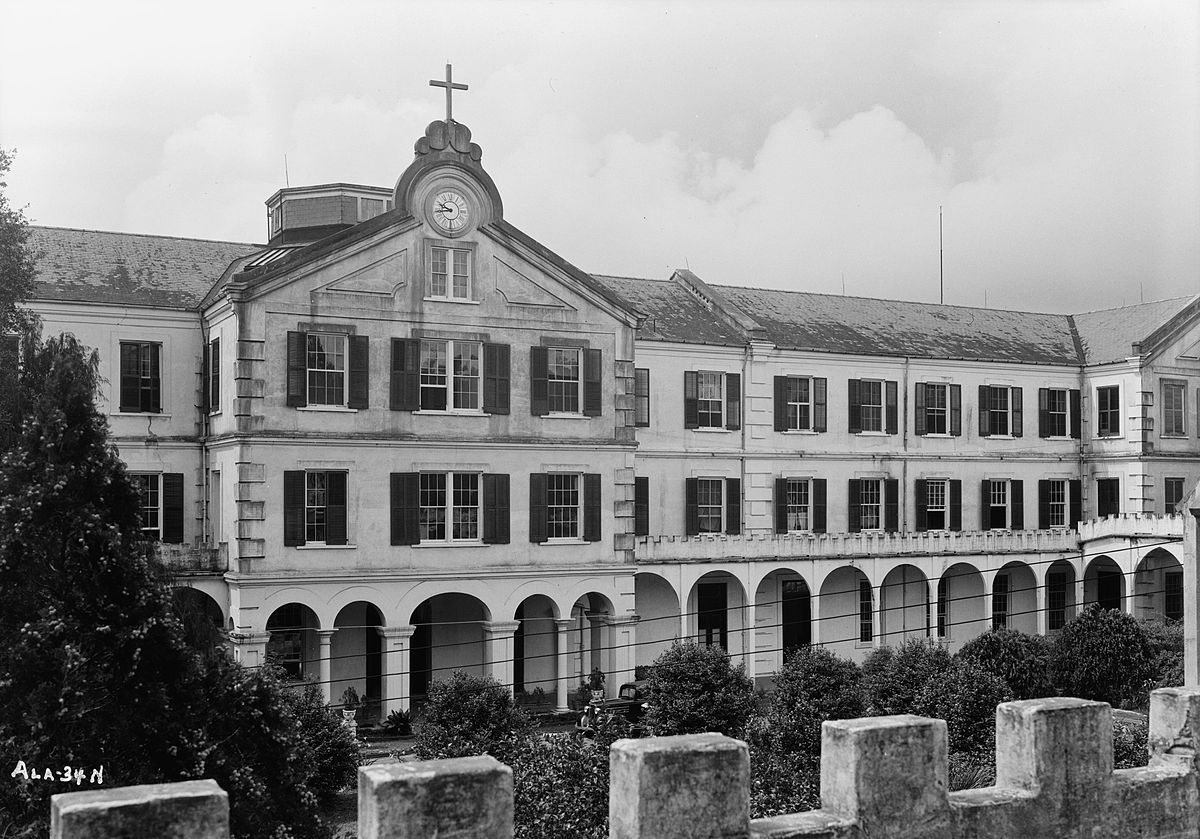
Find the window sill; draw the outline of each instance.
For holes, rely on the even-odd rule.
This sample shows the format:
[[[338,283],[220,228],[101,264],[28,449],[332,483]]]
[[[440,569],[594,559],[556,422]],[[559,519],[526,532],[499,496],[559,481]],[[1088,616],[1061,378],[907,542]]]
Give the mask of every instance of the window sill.
[[[481,301],[470,299],[447,297],[426,297],[422,299],[426,302],[452,303],[456,304],[477,305],[481,305]]]
[[[938,439],[953,439],[956,435],[952,435],[948,433],[927,433],[919,436],[927,438]]]
[[[811,436],[820,434],[821,432],[810,429],[787,429],[780,433],[795,435],[804,435]]]
[[[415,548],[427,549],[450,548],[473,548],[488,547],[488,545],[480,540],[465,540],[461,541],[424,541],[412,546]]]
[[[988,435],[981,439],[996,440],[1013,440],[1018,439],[1010,434],[996,434],[994,435]]]
[[[893,436],[884,431],[858,431],[855,436],[870,437],[878,437]]]
[[[588,420],[593,418],[582,413],[562,412],[552,412],[541,416],[544,419],[569,420]]]
[[[589,543],[580,538],[548,538],[545,542],[539,543],[533,543],[545,546],[568,545],[584,545]]]
[[[169,413],[159,412],[136,412],[115,410],[111,412],[111,416],[138,417],[147,417],[151,418],[158,417],[169,418],[173,415]]]
[[[222,412],[221,410],[217,410],[213,411],[209,411],[208,416],[212,417],[213,416],[219,416],[223,413]]]
[[[862,641],[860,640],[855,642],[855,649],[869,649],[874,647],[874,641]]]
[[[490,416],[490,414],[485,413],[481,410],[466,409],[448,410],[420,409],[411,413],[418,416],[436,416],[443,417],[450,416],[483,417]]]
[[[702,433],[711,433],[732,434],[736,430],[722,427],[698,427],[690,430]]]
[[[304,406],[298,406],[294,409],[298,411],[315,412],[348,413],[358,413],[359,409],[349,408],[344,406],[328,405],[306,405]]]
[[[1185,440],[1189,439],[1187,434],[1183,434],[1171,433],[1173,434],[1162,433],[1160,436],[1161,439],[1170,439]]]
[[[324,543],[315,542],[302,545],[292,546],[299,550],[352,550],[357,549],[357,545],[353,544],[337,545],[328,545]]]

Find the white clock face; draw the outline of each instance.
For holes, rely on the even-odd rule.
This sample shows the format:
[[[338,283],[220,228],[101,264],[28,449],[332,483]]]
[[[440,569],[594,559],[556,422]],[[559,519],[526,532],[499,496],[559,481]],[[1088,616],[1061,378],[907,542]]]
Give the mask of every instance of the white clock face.
[[[467,225],[469,214],[469,208],[466,199],[461,195],[452,191],[442,191],[435,196],[432,206],[432,216],[435,223],[443,229],[449,232],[456,232],[461,230]]]

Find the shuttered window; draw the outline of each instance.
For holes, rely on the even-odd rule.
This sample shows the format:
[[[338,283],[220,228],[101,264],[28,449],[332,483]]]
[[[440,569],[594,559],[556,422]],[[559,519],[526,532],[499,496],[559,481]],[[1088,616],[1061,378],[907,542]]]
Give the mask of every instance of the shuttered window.
[[[161,413],[161,344],[153,342],[124,342],[120,343],[120,411],[135,413]]]
[[[634,427],[649,427],[650,423],[650,370],[646,368],[634,368]]]
[[[206,368],[207,372],[206,395],[208,409],[210,413],[221,413],[221,363],[220,338],[215,338],[209,342]]]
[[[1097,434],[1101,437],[1120,436],[1120,390],[1118,386],[1097,387]]]
[[[304,533],[304,543],[322,543],[328,545],[341,545],[346,543],[346,515],[347,511],[346,496],[347,473],[343,471],[314,471],[304,472],[304,507],[303,511]]]
[[[826,379],[812,377],[778,376],[775,380],[775,431],[807,431],[822,432],[826,430]]]
[[[649,478],[644,476],[637,476],[634,480],[635,497],[634,502],[634,535],[639,536],[649,536]]]
[[[599,474],[555,473],[535,473],[530,475],[530,541],[537,543],[556,541],[599,541],[601,534],[601,483]]]

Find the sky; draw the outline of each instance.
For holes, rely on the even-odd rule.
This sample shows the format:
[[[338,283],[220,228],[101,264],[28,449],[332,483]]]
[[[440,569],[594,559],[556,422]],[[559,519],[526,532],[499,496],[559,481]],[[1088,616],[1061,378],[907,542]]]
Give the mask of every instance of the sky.
[[[683,266],[712,283],[937,302],[943,272],[945,303],[1071,313],[1200,292],[1200,5],[1191,0],[1006,0],[994,2],[690,0],[686,2],[328,2],[84,3],[6,0],[0,33],[0,147],[18,150],[7,193],[35,224],[249,242],[265,241],[265,200],[280,187],[341,181],[392,187],[428,123],[444,117],[444,92],[428,85],[449,63],[468,90],[454,95],[454,117],[469,127],[504,201],[505,219],[574,264],[592,273],[663,278]]]

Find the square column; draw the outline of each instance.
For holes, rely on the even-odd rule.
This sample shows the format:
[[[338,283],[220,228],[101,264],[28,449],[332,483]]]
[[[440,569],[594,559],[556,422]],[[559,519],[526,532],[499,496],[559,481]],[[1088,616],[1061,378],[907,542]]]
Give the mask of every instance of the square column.
[[[640,619],[636,614],[610,620],[610,641],[612,645],[613,679],[612,692],[619,691],[620,685],[635,679],[637,625]]]
[[[411,638],[417,627],[409,625],[391,627],[377,627],[376,632],[382,640],[381,662],[384,684],[384,698],[382,713],[385,720],[390,713],[397,710],[409,711],[411,707],[410,687],[411,649]]]
[[[514,672],[513,668],[514,656],[513,636],[521,623],[517,621],[493,622],[483,622],[485,641],[485,661],[488,673],[507,690],[509,694],[513,695]]]
[[[556,712],[563,712],[568,711],[569,694],[577,674],[571,673],[570,660],[570,632],[576,627],[573,619],[555,619],[556,635]]]
[[[267,645],[270,639],[270,632],[241,632],[235,631],[230,633],[229,638],[232,645],[235,660],[245,667],[258,667],[265,664]]]
[[[318,662],[319,670],[319,681],[323,696],[327,705],[331,703],[332,699],[331,658],[331,641],[336,629],[316,630],[319,646]]]

